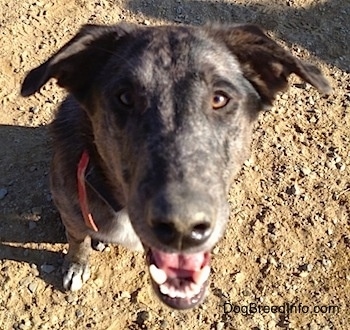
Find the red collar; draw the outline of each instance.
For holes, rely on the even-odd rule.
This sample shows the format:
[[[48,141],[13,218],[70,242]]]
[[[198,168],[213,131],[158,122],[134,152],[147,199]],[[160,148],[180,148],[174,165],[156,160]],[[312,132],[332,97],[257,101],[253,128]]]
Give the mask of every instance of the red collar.
[[[86,150],[84,150],[78,164],[77,173],[78,194],[80,206],[85,223],[88,227],[96,232],[98,231],[98,229],[90,212],[89,209],[87,198],[85,179],[85,174],[89,161],[89,155]]]

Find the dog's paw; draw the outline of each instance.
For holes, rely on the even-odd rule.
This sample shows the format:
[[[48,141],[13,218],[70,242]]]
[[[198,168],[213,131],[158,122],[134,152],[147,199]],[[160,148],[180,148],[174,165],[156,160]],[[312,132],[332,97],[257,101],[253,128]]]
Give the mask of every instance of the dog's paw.
[[[68,265],[63,267],[63,285],[64,289],[72,291],[76,291],[82,288],[83,284],[89,279],[90,275],[90,269],[88,264],[70,263]]]

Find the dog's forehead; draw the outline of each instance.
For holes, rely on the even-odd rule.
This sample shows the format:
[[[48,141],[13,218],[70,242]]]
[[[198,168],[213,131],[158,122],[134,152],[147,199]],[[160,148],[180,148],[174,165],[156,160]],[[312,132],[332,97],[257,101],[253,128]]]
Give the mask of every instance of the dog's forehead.
[[[142,81],[147,85],[151,84],[160,77],[164,80],[166,76],[172,81],[178,79],[180,80],[190,72],[204,73],[208,74],[210,72],[218,76],[230,76],[234,71],[236,75],[240,73],[240,69],[239,64],[234,55],[230,53],[224,43],[217,40],[213,40],[203,29],[190,27],[155,27],[157,28],[142,29],[137,31],[129,38],[128,47],[123,56],[126,65],[123,69],[130,72],[137,80]]]

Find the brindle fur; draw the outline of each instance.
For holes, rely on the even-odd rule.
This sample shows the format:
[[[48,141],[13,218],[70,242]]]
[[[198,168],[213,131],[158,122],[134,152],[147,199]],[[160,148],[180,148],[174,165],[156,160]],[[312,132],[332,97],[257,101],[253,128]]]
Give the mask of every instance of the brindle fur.
[[[210,250],[223,234],[228,218],[227,193],[231,183],[249,153],[253,125],[260,111],[271,105],[277,93],[287,88],[287,77],[293,72],[323,93],[330,93],[330,86],[315,66],[300,61],[269,38],[257,27],[249,25],[193,27],[187,26],[140,27],[126,24],[111,26],[84,26],[74,38],[47,61],[29,73],[22,86],[22,95],[27,96],[36,92],[53,76],[70,94],[60,107],[52,126],[54,151],[51,170],[51,186],[54,199],[66,229],[69,247],[65,262],[64,287],[77,290],[89,276],[88,260],[91,247],[90,238],[121,244],[134,249],[153,247],[163,251],[190,253]],[[95,232],[84,223],[77,193],[77,165],[84,149],[90,154],[90,167],[108,193],[118,204],[117,209],[112,209],[88,186],[88,204],[99,231]],[[216,91],[224,92],[231,100],[225,107],[214,111],[211,102]],[[197,242],[189,237],[194,232],[206,236]]]

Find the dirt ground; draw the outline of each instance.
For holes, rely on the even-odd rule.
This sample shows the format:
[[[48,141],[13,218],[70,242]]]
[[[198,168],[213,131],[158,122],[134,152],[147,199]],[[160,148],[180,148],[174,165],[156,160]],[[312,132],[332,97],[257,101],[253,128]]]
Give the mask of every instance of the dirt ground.
[[[350,111],[350,2],[346,0],[240,0],[234,1],[86,0],[0,0],[0,292],[0,329],[216,329],[325,329],[350,329],[350,314]],[[19,96],[20,84],[26,72],[44,60],[61,46],[85,23],[116,23],[124,20],[146,25],[161,24],[201,24],[209,21],[258,23],[296,55],[320,66],[331,82],[335,92],[329,97],[323,97],[310,87],[293,78],[288,92],[281,94],[272,110],[261,115],[255,130],[252,155],[235,181],[228,197],[231,207],[230,224],[225,236],[214,250],[209,295],[199,308],[183,312],[170,310],[159,302],[152,293],[142,253],[133,253],[114,245],[102,253],[94,252],[92,259],[92,277],[79,293],[69,293],[62,291],[60,267],[66,246],[63,228],[52,202],[48,186],[48,171],[50,156],[50,142],[47,135],[47,126],[64,93],[52,81],[35,96],[25,99]]]

